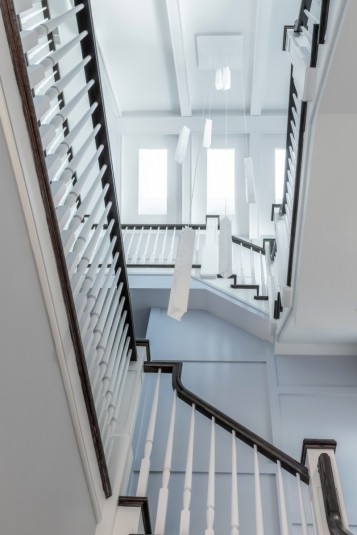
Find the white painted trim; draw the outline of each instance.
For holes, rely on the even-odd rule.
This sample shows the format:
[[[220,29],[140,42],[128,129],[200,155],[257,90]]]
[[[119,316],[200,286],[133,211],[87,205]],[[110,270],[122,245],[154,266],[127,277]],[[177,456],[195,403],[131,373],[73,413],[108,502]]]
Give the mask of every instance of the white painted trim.
[[[129,135],[146,135],[173,134],[178,135],[183,125],[185,125],[190,128],[192,134],[197,134],[202,135],[202,116],[183,117],[172,115],[163,116],[152,111],[152,113],[143,115],[131,114],[124,114],[119,121],[119,133]],[[280,114],[257,116],[246,116],[247,128],[245,126],[244,116],[241,114],[230,114],[228,124],[227,135],[238,134],[257,133],[278,134],[284,134],[286,130],[287,117],[285,113]],[[214,114],[210,116],[213,121],[215,135],[225,135],[226,131],[226,122],[224,114]]]
[[[270,31],[270,21],[272,13],[272,0],[257,0],[256,15],[255,37],[254,46],[253,73],[252,78],[251,103],[250,115],[257,116],[261,115],[265,76],[267,63],[267,52],[268,48],[265,44],[268,42]]]
[[[166,5],[168,17],[173,55],[175,68],[177,88],[178,92],[181,114],[183,117],[191,116],[192,112],[189,91],[185,54],[181,18],[179,0],[166,0]]]
[[[338,397],[342,396],[347,397],[357,397],[357,387],[320,386],[311,385],[313,386],[278,386],[278,396],[307,396],[322,397],[326,396],[331,397]]]

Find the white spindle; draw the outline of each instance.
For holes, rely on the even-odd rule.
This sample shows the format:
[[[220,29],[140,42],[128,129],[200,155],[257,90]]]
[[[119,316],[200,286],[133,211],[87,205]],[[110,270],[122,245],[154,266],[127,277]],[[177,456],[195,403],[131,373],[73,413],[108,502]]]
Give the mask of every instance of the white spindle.
[[[75,235],[73,232],[66,235],[66,239],[63,243],[64,250],[66,254],[66,258],[69,275],[71,277],[77,267],[79,260],[79,256],[83,249],[91,232],[97,214],[100,207],[103,207],[103,203],[106,192],[109,186],[106,185],[93,208],[90,216],[83,226],[77,239],[75,241]],[[74,241],[73,249],[71,253],[67,253],[71,247]],[[104,211],[108,214],[108,207],[106,207]]]
[[[88,35],[88,31],[83,31],[77,36],[73,39],[58,49],[52,52],[45,58],[39,63],[34,65],[29,65],[27,69],[28,73],[29,80],[31,88],[33,88],[43,80],[45,76],[46,71],[50,70],[71,50],[85,37]]]
[[[165,531],[165,527],[169,492],[168,488],[171,470],[172,458],[173,442],[176,408],[176,398],[177,394],[175,389],[173,396],[170,422],[165,455],[162,479],[162,486],[159,493],[156,522],[154,531],[155,535],[164,535]]]
[[[200,239],[201,231],[200,227],[198,227],[197,232],[196,250],[196,263],[199,264],[200,262],[199,253],[200,255]]]
[[[176,227],[174,227],[171,239],[170,251],[168,257],[168,264],[172,264],[173,262],[173,258],[175,239],[176,231]]]
[[[143,262],[145,265],[147,258],[147,256],[149,245],[151,235],[152,227],[150,227],[149,230],[147,238],[143,255]]]
[[[263,295],[267,295],[267,289],[266,280],[263,262],[263,257],[262,252],[259,253],[260,257],[260,264],[261,282],[261,294]]]
[[[254,252],[252,246],[250,249],[250,258],[251,276],[251,283],[254,284],[256,283],[255,267],[254,256]]]
[[[122,386],[119,393],[119,396],[116,402],[115,409],[113,416],[110,422],[110,426],[108,431],[108,439],[109,443],[106,447],[106,459],[110,459],[113,444],[113,440],[109,441],[110,438],[112,438],[110,434],[115,432],[115,427],[118,421],[122,398],[125,388],[125,383],[131,357],[132,350],[128,350],[125,360],[126,361],[123,378],[122,382]],[[129,345],[129,340],[128,343]]]
[[[105,394],[105,401],[107,408],[113,399],[114,394],[116,385],[120,382],[122,376],[124,364],[124,351],[125,343],[127,342],[128,324],[126,324],[122,334],[118,348],[115,352],[115,364],[111,374],[109,377],[110,381]]]
[[[300,515],[301,522],[302,532],[303,535],[307,535],[308,533],[306,519],[305,510],[302,493],[300,475],[298,474],[297,473],[296,478],[298,490],[299,505]]]
[[[264,535],[263,518],[261,491],[260,479],[259,464],[257,447],[258,446],[254,445],[254,470],[255,492],[255,508],[256,530],[256,535]]]
[[[126,252],[126,259],[129,264],[130,255],[133,242],[135,234],[136,227],[135,226],[132,230],[132,234],[130,240],[128,248]]]
[[[241,284],[243,284],[245,283],[245,279],[244,262],[244,250],[242,242],[240,245],[240,263],[241,265],[240,270],[240,274]]]
[[[112,377],[116,375],[116,368],[120,365],[117,353],[120,344],[122,339],[124,339],[127,331],[127,325],[125,326],[127,311],[125,311],[122,316],[119,325],[118,330],[116,334],[111,356],[109,354],[109,360],[107,365],[104,370],[104,374],[102,377],[102,394],[106,395],[110,386],[112,379]],[[111,393],[107,395],[110,397]],[[106,407],[108,404],[106,402]]]
[[[144,453],[144,457],[141,462],[141,464],[138,482],[136,496],[146,496],[148,480],[150,468],[150,460],[153,443],[156,419],[158,403],[159,393],[160,378],[161,374],[161,369],[159,369],[156,384],[154,396],[146,439]]]
[[[111,252],[112,252],[118,237],[114,236],[111,242],[110,240],[110,234],[114,224],[114,220],[111,220],[106,231],[106,236],[102,239],[94,257],[84,279],[80,292],[86,296],[94,282],[94,279],[101,263],[103,264],[105,258],[108,253],[109,247]],[[73,288],[74,292],[76,292],[78,288]]]
[[[277,484],[279,509],[280,527],[280,531],[281,535],[289,535],[288,524],[286,505],[285,495],[283,481],[281,465],[280,461],[278,459],[277,464]]]
[[[183,496],[183,508],[181,512],[180,523],[180,528],[179,535],[189,535],[190,519],[190,504],[191,500],[192,478],[193,453],[194,437],[195,413],[195,406],[193,403],[192,407],[187,452],[185,475],[184,487]]]
[[[238,502],[237,469],[237,465],[236,442],[236,436],[235,431],[232,431],[232,477],[231,500],[231,535],[239,535],[239,513]]]
[[[128,337],[126,341],[123,353],[123,360],[124,364],[114,388],[113,396],[108,406],[108,421],[111,427],[113,427],[117,421],[117,415],[121,402],[124,391],[125,383],[130,359],[129,355],[130,351],[129,350],[130,338]]]
[[[133,259],[132,263],[138,263],[139,253],[142,240],[144,231],[144,227],[142,227],[139,238],[137,244]]]
[[[215,504],[215,419],[216,418],[212,417],[211,426],[211,436],[209,466],[208,481],[207,498],[207,502],[206,517],[207,527],[205,531],[205,535],[214,535],[214,531],[213,524],[214,526]]]
[[[92,375],[95,368],[96,371],[95,374],[95,378],[93,382],[96,383],[99,378],[99,376],[103,377],[111,355],[112,355],[112,349],[115,339],[124,306],[125,299],[123,296],[120,301],[120,305],[116,309],[112,327],[108,331],[108,325],[106,325],[105,334],[104,331],[100,341],[97,348],[96,355],[94,356],[93,365],[90,370],[90,374]],[[99,366],[96,368],[94,367]]]
[[[166,244],[168,229],[168,227],[166,227],[164,237],[159,260],[159,264],[164,264],[164,259]]]
[[[106,394],[105,398],[103,398],[100,412],[98,418],[99,423],[107,438],[109,438],[110,432],[110,425],[112,416],[116,407],[114,393],[118,394],[126,365],[126,355],[127,357],[130,341],[130,337],[127,337],[128,326],[127,324],[121,338],[117,354],[116,361],[117,366],[113,373],[110,389]]]
[[[151,257],[150,262],[152,264],[156,263],[155,262],[156,257],[156,253],[158,242],[159,235],[160,231],[160,229],[158,226],[155,238],[154,246]]]

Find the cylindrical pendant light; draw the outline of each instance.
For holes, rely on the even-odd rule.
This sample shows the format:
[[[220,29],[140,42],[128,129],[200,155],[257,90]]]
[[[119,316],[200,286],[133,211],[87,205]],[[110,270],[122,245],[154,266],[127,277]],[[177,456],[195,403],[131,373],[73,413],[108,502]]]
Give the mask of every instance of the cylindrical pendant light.
[[[231,72],[229,66],[225,66],[223,69],[222,78],[222,89],[225,91],[230,89],[231,87]]]

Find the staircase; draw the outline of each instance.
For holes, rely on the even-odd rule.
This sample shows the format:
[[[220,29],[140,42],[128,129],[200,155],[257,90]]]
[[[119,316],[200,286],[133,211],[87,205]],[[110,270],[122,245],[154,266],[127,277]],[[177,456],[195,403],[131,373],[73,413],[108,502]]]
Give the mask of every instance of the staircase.
[[[335,456],[336,440],[308,439],[303,440],[301,462],[297,461],[184,387],[181,380],[182,362],[164,362],[152,362],[145,364],[145,372],[157,374],[150,408],[147,394],[144,407],[146,416],[143,422],[146,434],[143,457],[138,476],[133,478],[131,488],[136,487],[136,496],[123,496],[119,498],[115,533],[122,535],[133,533],[148,533],[160,535],[167,533],[178,533],[182,535],[199,532],[209,534],[227,532],[236,535],[241,531],[258,534],[279,532],[286,535],[291,531],[291,511],[298,511],[297,529],[303,534],[308,533],[312,521],[316,534],[345,534],[349,533]],[[231,463],[231,479],[221,477],[222,459]],[[167,374],[172,376],[171,408],[167,404]],[[178,479],[175,473],[183,458],[185,466],[184,478]],[[199,466],[208,461],[207,478],[199,474]],[[276,486],[267,485],[266,474],[271,473]],[[165,437],[164,448],[156,436],[158,432]],[[242,475],[252,470],[252,479]],[[309,504],[310,500],[314,513],[311,519]],[[158,458],[161,465],[160,473],[157,473]],[[190,408],[189,413],[182,405],[182,401]],[[166,430],[161,429],[165,421]],[[323,502],[320,494],[322,488]]]

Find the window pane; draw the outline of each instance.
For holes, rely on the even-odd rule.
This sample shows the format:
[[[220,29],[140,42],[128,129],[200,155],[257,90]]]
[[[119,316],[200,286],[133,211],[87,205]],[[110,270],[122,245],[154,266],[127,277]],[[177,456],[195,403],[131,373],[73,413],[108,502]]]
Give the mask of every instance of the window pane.
[[[281,203],[283,198],[284,182],[285,161],[286,151],[285,149],[275,149],[275,203]]]
[[[235,149],[207,149],[207,212],[210,214],[216,214],[220,215],[226,214],[233,215],[235,212]]]
[[[139,149],[139,173],[138,196],[138,214],[143,215],[163,215],[167,214],[167,149]]]

